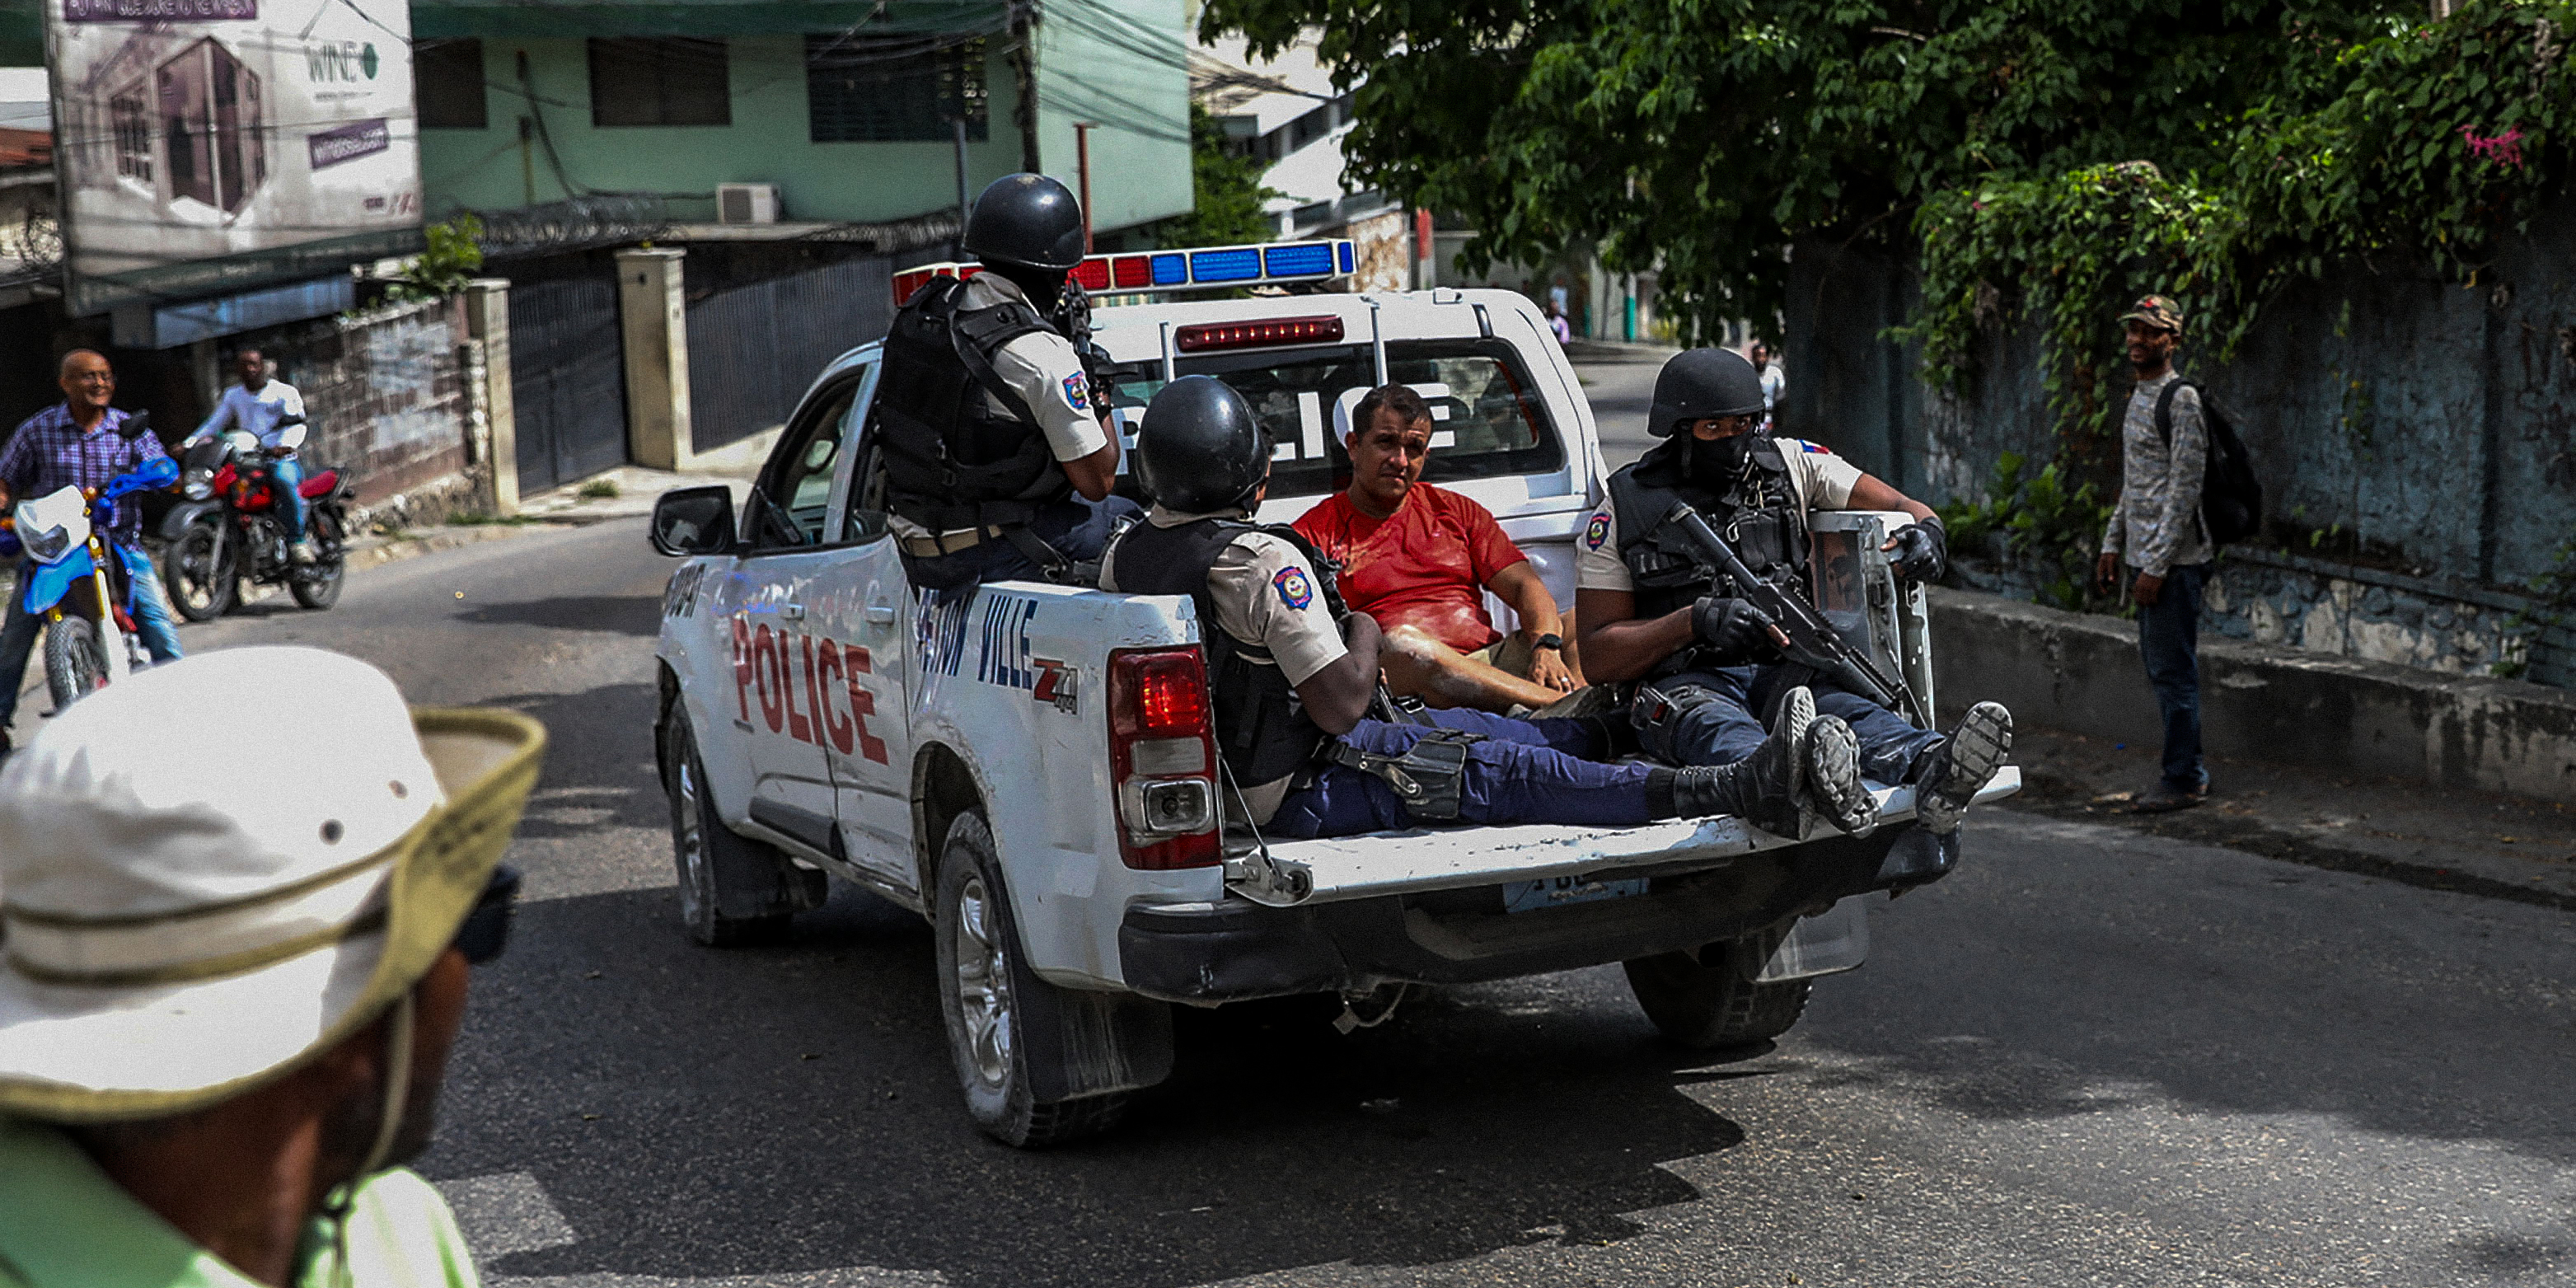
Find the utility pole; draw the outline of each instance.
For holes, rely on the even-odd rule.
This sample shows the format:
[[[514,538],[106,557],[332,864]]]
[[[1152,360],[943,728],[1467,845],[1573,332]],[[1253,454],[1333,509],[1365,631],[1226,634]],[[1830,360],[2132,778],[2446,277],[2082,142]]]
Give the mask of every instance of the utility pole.
[[[962,259],[965,230],[970,211],[967,152],[967,125],[962,113],[950,118],[953,131],[958,230],[952,259]]]
[[[1080,204],[1082,221],[1084,255],[1090,255],[1093,250],[1093,222],[1091,178],[1088,144],[1088,132],[1096,127],[1096,123],[1076,122],[1073,126],[1077,140],[1077,160]]]

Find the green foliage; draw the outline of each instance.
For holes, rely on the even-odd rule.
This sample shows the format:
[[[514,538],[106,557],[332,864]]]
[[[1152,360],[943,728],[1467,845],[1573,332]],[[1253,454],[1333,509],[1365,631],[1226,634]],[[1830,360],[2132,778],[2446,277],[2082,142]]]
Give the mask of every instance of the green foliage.
[[[1236,156],[1225,149],[1222,128],[1200,105],[1191,105],[1191,122],[1194,207],[1191,213],[1163,221],[1155,228],[1158,245],[1168,248],[1270,241],[1275,227],[1262,212],[1263,203],[1282,194],[1261,184],[1265,163],[1255,158]]]
[[[2504,623],[2506,659],[2491,666],[2492,673],[2508,678],[2520,678],[2528,669],[2530,653],[2547,631],[2564,629],[2576,623],[2576,538],[2559,546],[2550,569],[2525,583],[2537,601],[2532,605],[2509,616]]]
[[[2042,600],[2073,611],[2100,606],[2092,585],[2096,558],[2112,509],[2090,482],[2070,487],[2054,462],[2033,473],[2025,473],[2027,460],[2015,452],[1999,455],[1987,502],[1956,501],[1940,510],[1952,549],[1971,554],[1988,544],[1991,534],[2002,533],[2009,556],[2036,577]]]
[[[403,276],[386,292],[389,299],[397,301],[440,299],[462,290],[466,283],[478,275],[484,260],[478,243],[483,230],[479,218],[469,213],[425,227],[426,249],[405,264]]]

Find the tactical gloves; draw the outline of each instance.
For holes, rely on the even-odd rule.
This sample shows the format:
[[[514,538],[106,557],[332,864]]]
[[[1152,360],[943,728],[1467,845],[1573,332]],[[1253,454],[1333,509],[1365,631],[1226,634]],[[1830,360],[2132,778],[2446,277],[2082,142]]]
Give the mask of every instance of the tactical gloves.
[[[1945,528],[1937,515],[1899,528],[1894,535],[1893,570],[1902,579],[1918,582],[1936,582],[1946,573],[1947,563]]]
[[[1737,665],[1756,660],[1772,649],[1770,631],[1776,624],[1770,616],[1748,600],[1711,595],[1698,599],[1691,610],[1694,635],[1715,654],[1719,665]]]

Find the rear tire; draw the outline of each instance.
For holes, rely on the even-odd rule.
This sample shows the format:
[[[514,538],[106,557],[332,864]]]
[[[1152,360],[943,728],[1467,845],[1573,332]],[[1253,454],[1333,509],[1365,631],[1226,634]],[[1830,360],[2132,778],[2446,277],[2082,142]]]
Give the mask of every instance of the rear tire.
[[[1104,1133],[1123,1118],[1131,1093],[1116,1091],[1040,1103],[1033,1091],[1030,1031],[1034,1025],[1060,1031],[1077,1001],[1026,968],[988,825],[979,814],[967,811],[953,822],[942,852],[932,906],[937,977],[952,1060],[972,1121],[986,1134],[1013,1147],[1041,1149]]]
[[[219,514],[214,520],[191,523],[163,554],[162,577],[171,607],[190,623],[214,620],[232,608],[238,592],[239,574],[238,543],[226,541]]]
[[[665,779],[671,812],[680,919],[693,940],[708,947],[727,948],[775,942],[789,934],[793,911],[770,911],[748,916],[726,914],[723,893],[728,886],[764,880],[778,882],[804,875],[771,846],[735,834],[722,822],[708,793],[703,763],[686,719],[674,712],[668,746],[673,760]]]
[[[61,620],[46,624],[44,651],[49,687],[56,711],[64,710],[80,697],[105,687],[110,676],[100,652],[98,633],[90,619],[67,613]]]
[[[345,574],[345,535],[340,517],[335,509],[315,505],[307,516],[308,535],[320,549],[316,561],[311,565],[290,566],[288,580],[290,592],[297,603],[306,610],[327,610],[336,603]]]
[[[1655,1028],[1669,1041],[1696,1050],[1745,1045],[1777,1037],[1796,1024],[1811,993],[1813,980],[1803,979],[1763,984],[1749,978],[1761,968],[1761,961],[1744,962],[1768,940],[1757,936],[1706,946],[1698,956],[1678,951],[1630,960],[1623,964],[1633,994]]]

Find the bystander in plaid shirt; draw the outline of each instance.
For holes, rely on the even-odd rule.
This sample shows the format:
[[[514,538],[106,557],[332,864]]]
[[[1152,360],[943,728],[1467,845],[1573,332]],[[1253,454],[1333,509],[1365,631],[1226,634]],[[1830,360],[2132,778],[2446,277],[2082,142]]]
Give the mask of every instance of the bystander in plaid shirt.
[[[96,425],[85,434],[74,421],[66,403],[56,403],[24,421],[0,450],[0,485],[7,486],[12,504],[46,495],[65,486],[102,489],[112,479],[166,453],[156,437],[147,432],[129,440],[116,431],[128,416],[124,411],[108,408]],[[139,504],[121,503],[110,535],[123,543],[138,540],[141,517]]]

